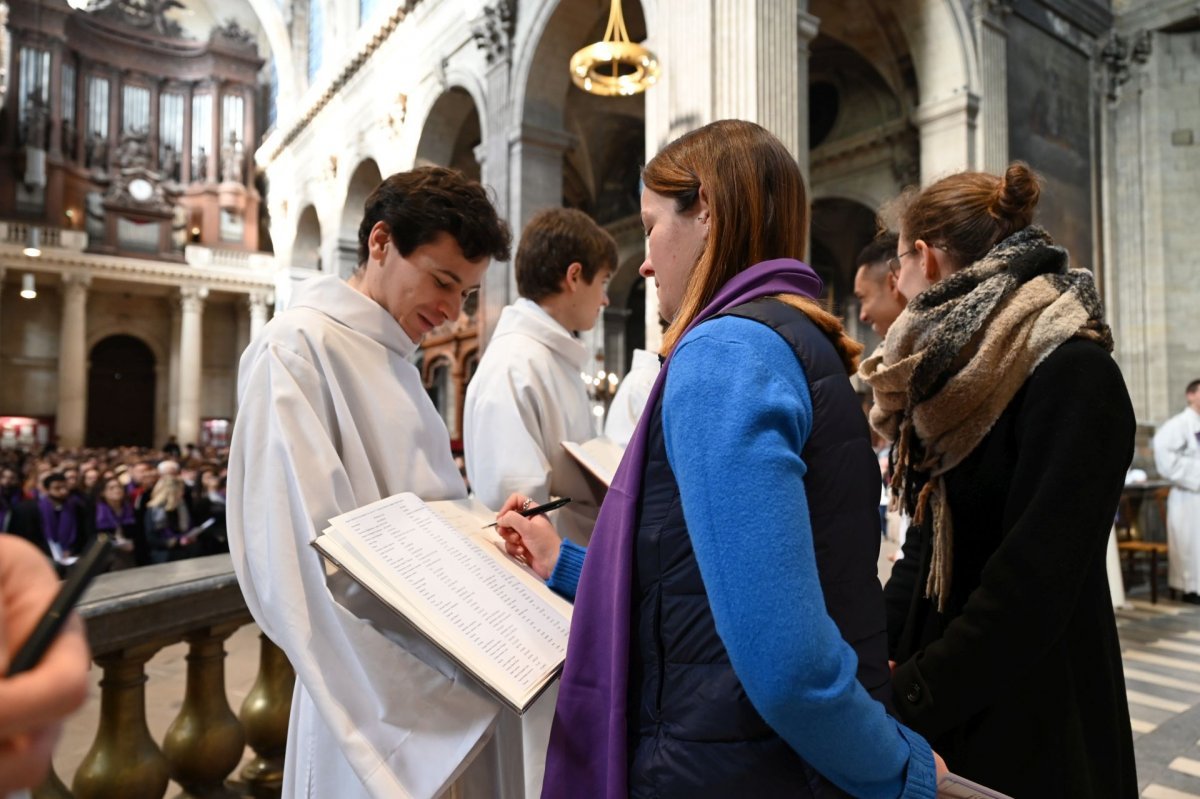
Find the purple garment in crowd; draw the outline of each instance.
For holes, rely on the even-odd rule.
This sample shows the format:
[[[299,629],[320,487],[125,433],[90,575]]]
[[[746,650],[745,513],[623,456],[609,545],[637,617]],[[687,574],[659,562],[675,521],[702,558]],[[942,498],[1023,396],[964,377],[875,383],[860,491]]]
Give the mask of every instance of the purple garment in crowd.
[[[575,602],[568,648],[548,750],[543,792],[543,799],[598,797],[613,799],[628,796],[627,703],[631,607],[631,581],[637,509],[646,452],[648,412],[639,421],[601,507],[582,572]],[[767,296],[787,293],[816,299],[823,287],[817,274],[807,265],[789,258],[758,263],[729,280],[689,326],[687,331],[725,310]],[[645,408],[652,410],[661,394],[671,360],[668,356],[648,396]]]
[[[106,501],[102,500],[96,506],[96,531],[109,531],[116,530],[119,526],[126,535],[136,523],[132,504],[127,499],[123,499],[120,514],[116,513]]]
[[[37,500],[45,539],[49,542],[53,542],[60,546],[64,552],[69,552],[75,543],[78,533],[78,519],[76,511],[75,498],[70,496],[62,505],[60,509],[56,509],[54,503],[44,494],[40,494]]]

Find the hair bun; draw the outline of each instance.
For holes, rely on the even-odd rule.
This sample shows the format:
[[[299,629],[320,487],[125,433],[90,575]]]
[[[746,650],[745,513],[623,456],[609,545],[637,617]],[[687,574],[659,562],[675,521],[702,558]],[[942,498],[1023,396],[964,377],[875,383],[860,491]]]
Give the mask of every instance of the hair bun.
[[[1006,225],[1008,236],[1030,225],[1041,193],[1041,182],[1039,176],[1023,162],[1018,161],[1011,164],[999,182],[989,211],[991,215]]]

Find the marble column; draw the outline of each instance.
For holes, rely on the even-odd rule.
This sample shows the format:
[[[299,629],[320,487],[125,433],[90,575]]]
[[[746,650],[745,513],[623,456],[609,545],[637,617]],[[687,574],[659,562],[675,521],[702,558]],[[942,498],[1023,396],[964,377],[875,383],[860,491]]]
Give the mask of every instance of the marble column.
[[[816,19],[807,13],[807,0],[659,0],[655,16],[661,23],[647,44],[659,57],[663,70],[657,85],[646,92],[646,160],[650,159],[664,146],[682,134],[719,119],[735,118],[758,122],[778,137],[803,167],[807,164],[807,62],[805,35],[816,35]],[[652,281],[646,281],[646,342],[649,350],[661,343],[657,297]]]
[[[976,125],[980,104],[979,96],[965,91],[957,94],[923,103],[914,111],[913,120],[919,129],[920,145],[920,174],[922,186],[940,177],[950,173],[976,168],[977,162],[976,135]]]
[[[269,296],[265,293],[255,292],[248,295],[247,300],[250,323],[248,343],[256,339],[268,320],[268,306]],[[241,347],[238,352],[245,348]]]
[[[812,186],[810,168],[809,113],[808,101],[810,45],[819,33],[819,19],[802,9],[797,11],[798,65],[798,81],[797,90],[803,99],[799,108],[796,134],[798,143],[796,154],[806,180],[806,186],[811,193]],[[802,0],[803,5],[807,5],[807,0]]]
[[[169,301],[170,334],[169,338],[168,391],[167,429],[170,434],[178,433],[179,411],[180,344],[180,319],[181,315],[179,301]]]
[[[181,311],[180,326],[179,382],[178,420],[176,430],[177,439],[182,446],[191,443],[199,443],[200,423],[200,399],[202,368],[202,321],[204,301],[208,294],[207,287],[188,287],[180,288],[179,306]]]
[[[976,3],[976,29],[979,46],[978,54],[982,93],[979,118],[979,137],[980,165],[983,170],[1001,174],[1008,166],[1007,67],[1007,19],[1012,10],[1012,0],[987,0]]]
[[[62,277],[62,291],[63,301],[60,336],[57,416],[56,423],[59,445],[65,449],[81,447],[85,442],[87,374],[86,310],[90,275],[66,273]]]

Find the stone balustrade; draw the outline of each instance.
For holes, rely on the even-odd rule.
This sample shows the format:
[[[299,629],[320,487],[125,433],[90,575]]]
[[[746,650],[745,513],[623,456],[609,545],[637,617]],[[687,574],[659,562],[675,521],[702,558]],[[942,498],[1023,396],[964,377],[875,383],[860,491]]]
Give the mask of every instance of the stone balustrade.
[[[37,229],[37,245],[42,248],[56,248],[74,252],[82,252],[86,249],[88,241],[87,233],[80,231],[32,224],[25,222],[6,221],[0,223],[0,242],[7,244],[24,246],[31,241],[31,229]]]
[[[272,255],[265,253],[236,250],[218,249],[197,245],[186,245],[184,252],[185,262],[194,267],[220,267],[269,272],[274,268],[274,259]]]
[[[86,594],[78,610],[85,620],[95,663],[102,670],[100,720],[94,743],[68,785],[55,773],[34,793],[35,799],[91,798],[161,799],[171,779],[183,788],[182,797],[279,797],[294,674],[284,654],[263,636],[257,680],[236,716],[229,706],[225,690],[224,643],[239,627],[252,622],[226,554],[101,575]],[[161,743],[154,741],[146,724],[145,665],[162,647],[182,641],[188,644],[186,685],[182,705]],[[236,779],[230,779],[248,744],[256,757]]]

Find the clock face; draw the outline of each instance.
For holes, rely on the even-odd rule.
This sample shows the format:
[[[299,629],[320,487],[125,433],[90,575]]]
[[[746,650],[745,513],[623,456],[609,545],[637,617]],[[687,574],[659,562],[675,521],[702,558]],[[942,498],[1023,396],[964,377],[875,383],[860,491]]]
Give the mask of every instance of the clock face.
[[[142,178],[138,178],[131,181],[128,186],[129,193],[132,198],[139,202],[145,202],[151,199],[154,193],[153,188],[150,182]]]

